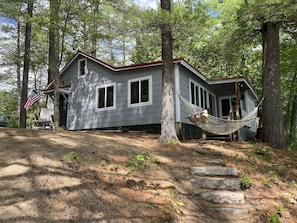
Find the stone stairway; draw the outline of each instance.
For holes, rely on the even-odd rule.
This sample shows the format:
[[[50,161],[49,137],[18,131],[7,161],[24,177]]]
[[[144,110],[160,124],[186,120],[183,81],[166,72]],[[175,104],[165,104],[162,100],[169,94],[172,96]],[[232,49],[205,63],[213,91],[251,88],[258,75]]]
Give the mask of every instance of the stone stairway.
[[[245,200],[244,193],[241,191],[240,178],[236,167],[223,167],[221,159],[216,159],[221,155],[213,151],[209,154],[210,150],[199,149],[198,153],[205,155],[207,155],[207,159],[203,160],[206,166],[191,167],[191,171],[192,177],[191,181],[197,188],[196,194],[200,202],[202,202],[204,207],[203,211],[205,215],[209,217],[209,222],[218,223],[222,222],[227,223],[245,223],[249,222],[248,208],[245,204]],[[210,155],[213,159],[209,159]]]

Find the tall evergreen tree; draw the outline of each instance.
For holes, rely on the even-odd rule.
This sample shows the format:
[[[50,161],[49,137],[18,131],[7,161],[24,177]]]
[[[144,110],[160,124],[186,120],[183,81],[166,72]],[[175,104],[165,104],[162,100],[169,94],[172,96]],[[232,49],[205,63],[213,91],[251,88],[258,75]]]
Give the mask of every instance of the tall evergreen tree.
[[[59,125],[60,117],[59,104],[60,106],[60,94],[59,89],[60,85],[59,66],[59,23],[60,21],[59,16],[61,0],[50,0],[50,14],[49,37],[49,63],[48,70],[49,82],[53,80],[55,80],[53,84],[54,86],[54,130],[57,130]]]
[[[171,27],[168,19],[171,9],[171,4],[170,0],[161,0],[161,8],[164,13],[163,19],[163,23],[161,25],[162,50],[162,116],[161,135],[159,141],[162,142],[166,142],[169,140],[179,141],[178,140],[175,127],[174,90],[173,64],[173,60],[172,43],[173,42],[172,35]]]
[[[26,128],[26,111],[24,107],[25,104],[27,99],[28,83],[29,73],[30,63],[31,39],[32,21],[31,21],[33,14],[33,10],[34,0],[28,0],[27,5],[27,10],[28,18],[26,22],[25,41],[25,45],[24,62],[23,69],[22,90],[21,98],[20,119],[20,127],[22,128]]]

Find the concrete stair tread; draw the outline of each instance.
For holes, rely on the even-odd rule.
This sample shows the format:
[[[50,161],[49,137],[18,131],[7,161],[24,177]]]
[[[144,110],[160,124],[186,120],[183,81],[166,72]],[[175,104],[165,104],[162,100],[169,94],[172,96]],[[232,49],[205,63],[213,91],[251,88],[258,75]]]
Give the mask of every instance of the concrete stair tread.
[[[223,213],[240,214],[247,214],[249,213],[248,209],[244,208],[240,208],[226,207],[216,207],[214,208],[210,208],[210,210]]]
[[[240,184],[240,180],[239,178],[235,178],[211,177],[197,177],[191,179],[191,182],[196,184],[202,188],[214,189],[221,190],[225,190],[236,191],[241,190]]]
[[[204,176],[238,176],[238,173],[237,168],[233,167],[221,167],[213,166],[209,166],[207,167],[191,167],[191,173],[195,175]]]
[[[222,165],[224,161],[223,159],[216,159],[202,158],[204,159],[199,159],[199,161],[207,165],[214,166],[214,165],[217,166],[222,166]]]
[[[198,195],[203,199],[212,203],[217,204],[244,204],[245,202],[244,194],[242,192],[224,191],[219,191],[215,190],[217,191],[209,191],[199,192]]]

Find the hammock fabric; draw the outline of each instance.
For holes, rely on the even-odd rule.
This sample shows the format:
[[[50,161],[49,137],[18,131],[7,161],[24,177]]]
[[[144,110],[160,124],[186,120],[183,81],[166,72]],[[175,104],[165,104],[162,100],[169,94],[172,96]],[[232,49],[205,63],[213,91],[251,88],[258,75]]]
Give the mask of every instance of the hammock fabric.
[[[194,105],[185,99],[183,97],[179,96],[180,99],[187,109],[188,110],[190,110],[192,115],[189,115],[187,118],[193,123],[197,126],[206,131],[214,134],[221,135],[225,135],[233,133],[237,131],[251,121],[255,120],[257,117],[258,109],[261,104],[263,100],[263,98],[257,107],[248,114],[242,119],[238,120],[230,120],[216,117],[211,115],[206,112],[208,111],[198,106]]]

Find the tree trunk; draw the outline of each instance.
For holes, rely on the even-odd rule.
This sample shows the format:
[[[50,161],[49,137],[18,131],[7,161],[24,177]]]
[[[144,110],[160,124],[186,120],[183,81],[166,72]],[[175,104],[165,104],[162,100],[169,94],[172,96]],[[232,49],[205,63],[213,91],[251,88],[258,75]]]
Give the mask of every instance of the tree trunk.
[[[292,143],[296,142],[296,137],[297,121],[297,95],[295,95],[293,100],[291,112],[291,116],[290,131],[290,140]]]
[[[27,21],[26,20],[25,37],[25,47],[24,60],[23,71],[22,90],[21,98],[20,117],[20,127],[22,128],[26,128],[26,111],[24,107],[25,104],[27,99],[28,93],[27,95],[28,88],[29,68],[30,64],[31,36],[31,32],[32,26],[30,18],[32,18],[33,12],[33,0],[32,0],[28,2],[27,7],[27,13],[29,17]]]
[[[263,57],[262,78],[263,96],[265,97],[262,108],[263,110],[263,140],[268,142],[274,148],[280,149],[285,147],[284,125],[283,120],[282,107],[281,92],[280,69],[280,57],[279,34],[279,24],[271,22],[268,22],[262,25],[262,35]]]
[[[159,141],[162,142],[168,142],[168,140],[178,141],[175,127],[175,123],[174,110],[175,112],[174,103],[174,93],[173,88],[174,84],[173,77],[173,63],[172,40],[172,33],[170,24],[166,21],[161,27],[162,47],[162,114],[161,135]],[[161,6],[162,10],[166,10],[170,13],[170,0],[161,0]]]
[[[51,80],[55,79],[54,84],[53,82],[54,88],[54,130],[57,130],[59,125],[60,117],[59,105],[60,103],[60,96],[59,89],[60,85],[59,66],[59,16],[60,4],[60,0],[51,0],[50,3],[50,17],[49,38],[49,79]]]
[[[16,67],[17,77],[17,86],[18,104],[18,114],[20,114],[20,112],[22,105],[22,92],[21,75],[21,59],[20,61],[21,55],[21,46],[20,42],[21,36],[21,25],[19,21],[17,23],[17,50],[16,48],[17,54],[17,60],[16,64],[17,68]]]

